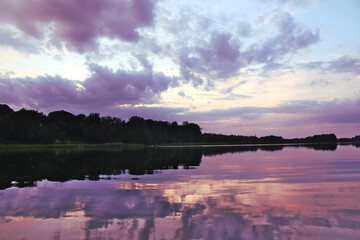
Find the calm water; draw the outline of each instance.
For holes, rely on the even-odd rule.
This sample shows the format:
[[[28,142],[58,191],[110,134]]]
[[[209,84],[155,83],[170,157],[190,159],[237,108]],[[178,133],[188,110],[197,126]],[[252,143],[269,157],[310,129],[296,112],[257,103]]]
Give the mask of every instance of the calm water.
[[[360,239],[360,149],[353,146],[261,147],[238,147],[149,149],[133,151],[86,151],[80,150],[64,151],[0,152],[0,239],[182,239]]]

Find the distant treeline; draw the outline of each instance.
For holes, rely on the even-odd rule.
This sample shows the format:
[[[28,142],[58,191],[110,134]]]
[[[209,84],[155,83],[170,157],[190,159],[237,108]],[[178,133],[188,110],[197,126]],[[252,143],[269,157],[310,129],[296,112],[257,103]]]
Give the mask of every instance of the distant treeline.
[[[263,137],[249,136],[227,135],[203,133],[203,142],[208,143],[228,143],[251,144],[280,144],[303,143],[339,143],[356,142],[360,142],[360,135],[352,138],[337,138],[335,134],[324,134],[311,136],[303,138],[284,139],[283,137],[279,136],[265,136]]]
[[[268,136],[262,137],[212,134],[206,133],[202,134],[201,129],[198,125],[194,123],[184,122],[180,125],[176,122],[157,121],[136,116],[131,117],[127,122],[119,118],[109,116],[101,117],[99,113],[91,113],[87,116],[83,114],[75,115],[65,111],[58,111],[52,112],[47,115],[37,111],[22,109],[15,111],[5,104],[0,104],[0,143],[6,144],[17,143],[108,143],[116,142],[129,143],[156,144],[187,143],[222,144],[263,144],[286,143],[325,143],[348,142],[360,142],[360,137],[338,139],[335,134],[328,134],[316,135],[311,137],[290,139],[285,139],[279,136]]]

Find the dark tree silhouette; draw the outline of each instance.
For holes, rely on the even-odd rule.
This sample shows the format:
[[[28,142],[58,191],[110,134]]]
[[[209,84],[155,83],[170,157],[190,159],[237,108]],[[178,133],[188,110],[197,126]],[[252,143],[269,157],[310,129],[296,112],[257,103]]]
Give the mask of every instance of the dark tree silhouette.
[[[18,111],[13,111],[8,105],[0,105],[0,143],[66,143],[70,142],[75,143],[107,143],[116,142],[133,143],[152,144],[175,143],[186,143],[201,142],[202,138],[201,129],[197,124],[185,122],[180,126],[175,122],[171,123],[163,121],[147,120],[138,116],[131,117],[127,122],[115,117],[107,116],[101,117],[99,113],[91,113],[87,116],[80,114],[76,116],[71,113],[62,110],[49,113],[47,116],[34,110],[28,110],[22,109]]]

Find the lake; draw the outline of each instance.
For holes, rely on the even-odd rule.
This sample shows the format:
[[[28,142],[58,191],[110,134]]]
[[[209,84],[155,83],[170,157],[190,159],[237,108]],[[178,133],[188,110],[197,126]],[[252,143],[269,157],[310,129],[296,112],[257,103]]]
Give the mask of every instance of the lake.
[[[360,239],[360,148],[352,145],[307,145],[305,146],[236,146],[149,148],[134,150],[88,150],[82,149],[62,150],[0,151],[0,240],[33,239],[113,239],[224,239]]]

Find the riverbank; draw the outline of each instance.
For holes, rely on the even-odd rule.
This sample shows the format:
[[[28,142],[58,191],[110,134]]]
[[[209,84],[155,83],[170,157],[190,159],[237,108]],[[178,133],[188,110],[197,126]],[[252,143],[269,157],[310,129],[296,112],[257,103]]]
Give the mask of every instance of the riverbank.
[[[145,145],[141,144],[135,144],[115,143],[111,143],[93,144],[71,143],[68,143],[64,144],[0,144],[0,150],[37,150],[42,149],[40,150],[47,149],[140,149],[145,147]]]

